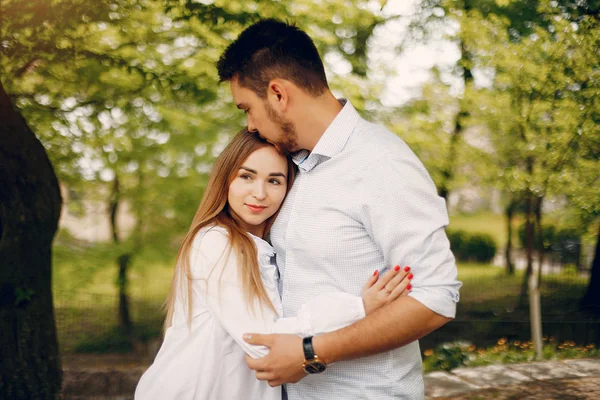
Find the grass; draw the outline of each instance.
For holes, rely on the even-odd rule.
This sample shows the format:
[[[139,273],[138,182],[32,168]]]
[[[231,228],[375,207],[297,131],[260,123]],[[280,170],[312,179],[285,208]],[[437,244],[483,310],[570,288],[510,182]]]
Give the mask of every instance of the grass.
[[[457,315],[455,320],[421,340],[421,349],[434,349],[443,343],[465,340],[478,348],[487,348],[494,345],[498,339],[504,337],[511,341],[515,340],[523,343],[530,339],[529,309],[528,298],[520,305],[519,298],[524,273],[520,270],[513,276],[507,276],[502,268],[479,264],[458,264],[459,278],[463,283],[460,293],[461,298],[457,310]],[[578,303],[587,288],[587,279],[569,268],[565,272],[543,277],[541,288],[541,300],[543,327],[543,333],[559,342],[574,341],[579,345],[585,345],[596,342],[600,344],[600,319],[579,309]]]
[[[103,244],[90,246],[63,245],[54,245],[53,260],[53,291],[58,338],[61,352],[66,353],[77,351],[128,351],[123,338],[117,334],[118,312],[117,266],[115,261],[120,252],[112,246]],[[131,318],[137,326],[134,332],[136,338],[146,340],[151,336],[158,337],[163,318],[161,309],[168,292],[173,270],[173,263],[170,259],[171,254],[175,255],[176,250],[155,248],[146,249],[134,258],[128,273],[129,283],[128,288]]]
[[[53,285],[59,340],[62,352],[67,353],[79,350],[92,351],[113,351],[122,347],[122,342],[109,338],[117,336],[117,269],[115,261],[121,250],[109,245],[88,245],[64,239],[54,247]],[[456,320],[422,340],[421,349],[434,349],[442,343],[466,339],[479,348],[493,346],[500,337],[523,342],[529,340],[528,303],[519,304],[519,295],[524,274],[520,270],[513,276],[507,276],[502,268],[481,264],[458,264],[459,278],[463,283]],[[176,248],[159,243],[147,247],[133,259],[129,272],[129,288],[132,319],[136,325],[136,335],[143,340],[158,335],[163,319],[161,308],[168,292],[173,270]],[[544,317],[544,332],[561,340],[573,340],[582,345],[595,341],[600,343],[600,323],[578,309],[578,302],[586,288],[588,278],[578,275],[575,270],[567,269],[564,273],[544,277],[542,288],[542,310]],[[503,219],[501,215],[481,214],[477,215],[457,215],[451,217],[451,229],[491,233],[499,242],[504,236]]]

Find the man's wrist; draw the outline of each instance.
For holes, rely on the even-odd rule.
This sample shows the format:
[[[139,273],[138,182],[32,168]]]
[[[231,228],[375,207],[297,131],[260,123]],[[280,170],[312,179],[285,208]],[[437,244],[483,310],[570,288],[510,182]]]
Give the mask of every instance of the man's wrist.
[[[331,334],[323,334],[325,335],[314,336],[312,342],[314,351],[325,364],[329,365],[335,361],[332,354],[328,350],[328,342],[329,342],[328,338]]]

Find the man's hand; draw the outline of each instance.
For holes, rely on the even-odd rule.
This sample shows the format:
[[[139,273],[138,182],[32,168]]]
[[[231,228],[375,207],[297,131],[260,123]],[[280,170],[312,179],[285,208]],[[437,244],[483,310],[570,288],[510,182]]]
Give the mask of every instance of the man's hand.
[[[271,349],[268,355],[259,359],[254,359],[246,355],[245,359],[247,364],[251,369],[255,370],[257,379],[265,381],[272,387],[278,386],[287,383],[296,383],[306,376],[306,372],[303,369],[304,357],[302,344],[302,340],[299,336],[287,334],[244,334],[244,339],[247,343],[255,345],[263,345]]]

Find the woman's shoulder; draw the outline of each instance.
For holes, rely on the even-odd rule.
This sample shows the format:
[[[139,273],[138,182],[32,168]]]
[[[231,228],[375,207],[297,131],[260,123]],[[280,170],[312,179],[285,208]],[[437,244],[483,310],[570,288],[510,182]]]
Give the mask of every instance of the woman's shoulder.
[[[202,228],[197,232],[193,240],[193,247],[202,251],[210,251],[210,252],[222,250],[229,245],[230,239],[227,229],[217,224],[213,224]]]

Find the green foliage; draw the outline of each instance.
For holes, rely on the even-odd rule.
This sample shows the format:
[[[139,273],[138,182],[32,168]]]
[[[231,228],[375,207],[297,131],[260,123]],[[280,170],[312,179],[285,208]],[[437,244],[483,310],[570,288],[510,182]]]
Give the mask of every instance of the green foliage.
[[[469,350],[472,346],[470,343],[462,341],[445,343],[436,348],[434,352],[426,351],[425,352],[432,360],[426,363],[427,367],[426,370],[440,370],[449,371],[453,369],[467,365],[468,362],[471,355]]]
[[[482,349],[475,346],[468,342],[453,342],[443,344],[434,349],[428,349],[423,352],[425,357],[423,363],[425,372],[439,370],[449,371],[456,368],[481,366],[493,364],[508,364],[535,361],[536,355],[532,342],[526,341],[509,341],[505,338],[500,338],[494,346]],[[600,350],[593,345],[579,346],[572,341],[566,341],[560,344],[556,343],[553,338],[544,338],[543,353],[543,359],[547,360],[600,357]]]
[[[77,197],[67,199],[66,206],[77,211],[84,199],[110,202],[112,182],[119,180],[119,202],[127,202],[140,225],[135,231],[137,245],[146,245],[148,237],[159,233],[169,238],[187,229],[201,198],[213,161],[230,137],[244,125],[244,117],[234,105],[226,85],[219,86],[215,65],[221,53],[243,28],[260,18],[284,16],[309,32],[323,56],[334,55],[353,68],[349,76],[329,74],[332,86],[342,88],[360,110],[368,103],[376,105],[377,86],[366,75],[367,43],[375,28],[387,20],[371,0],[335,0],[319,5],[310,0],[241,2],[218,0],[206,4],[194,1],[171,1],[161,2],[120,0],[89,2],[66,0],[27,0],[18,2],[3,0],[0,29],[3,56],[0,60],[1,78],[15,102],[46,148],[60,181]],[[152,223],[142,219],[152,215]],[[313,22],[318,11],[319,23]]]
[[[457,260],[466,262],[471,261],[471,262],[488,263],[493,259],[497,251],[497,247],[492,236],[485,233],[470,233],[460,230],[455,231],[448,231],[447,233],[451,249]]]
[[[577,263],[580,254],[582,242],[581,237],[581,233],[578,229],[570,228],[559,228],[554,225],[548,224],[542,225],[542,235],[537,234],[534,230],[534,245],[537,250],[542,243],[545,252],[551,252],[559,254],[561,263]],[[521,224],[518,229],[518,236],[520,244],[524,248],[526,247],[525,228],[525,224]]]
[[[35,295],[35,291],[32,289],[25,287],[17,287],[14,294],[15,296],[15,306],[23,306],[30,302],[30,301],[33,297]]]
[[[542,227],[542,232],[541,236],[534,228],[533,236],[534,248],[538,249],[543,244],[544,251],[551,251],[552,246],[555,242],[556,236],[556,226],[549,224],[544,224]],[[526,234],[525,230],[527,224],[523,223],[518,226],[517,233],[518,238],[520,244],[522,248],[526,248]]]

